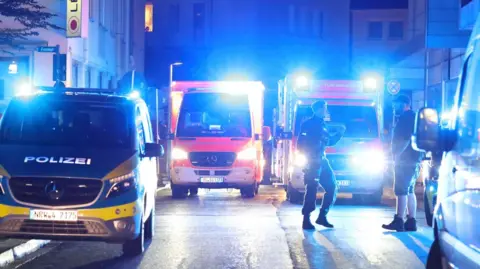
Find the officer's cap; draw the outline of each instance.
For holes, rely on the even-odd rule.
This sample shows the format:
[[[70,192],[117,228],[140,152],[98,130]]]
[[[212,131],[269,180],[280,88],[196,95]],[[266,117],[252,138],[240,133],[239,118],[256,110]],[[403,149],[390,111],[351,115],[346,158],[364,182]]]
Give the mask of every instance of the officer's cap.
[[[325,100],[319,100],[315,102],[311,105],[312,110],[315,111],[320,110],[318,109],[324,108],[327,104]]]
[[[400,103],[408,105],[412,104],[411,103],[411,101],[409,97],[405,95],[400,95],[396,97],[393,101],[395,103]]]

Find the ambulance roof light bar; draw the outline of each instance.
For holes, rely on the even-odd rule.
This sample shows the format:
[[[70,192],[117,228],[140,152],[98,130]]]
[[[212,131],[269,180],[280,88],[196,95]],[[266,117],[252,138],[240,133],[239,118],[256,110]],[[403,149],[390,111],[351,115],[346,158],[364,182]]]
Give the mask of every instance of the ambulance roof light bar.
[[[224,91],[234,93],[245,93],[255,91],[261,91],[265,90],[265,87],[261,81],[180,81],[182,82],[177,81],[172,84],[172,91],[180,91],[187,92],[207,90]]]

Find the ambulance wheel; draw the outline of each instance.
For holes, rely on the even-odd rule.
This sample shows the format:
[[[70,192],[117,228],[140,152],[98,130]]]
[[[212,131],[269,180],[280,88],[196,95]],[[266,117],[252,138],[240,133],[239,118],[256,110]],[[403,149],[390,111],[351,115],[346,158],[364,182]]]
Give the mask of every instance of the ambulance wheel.
[[[287,199],[290,203],[295,204],[300,204],[303,202],[304,194],[295,189],[289,185],[287,188]]]
[[[242,197],[247,198],[251,198],[255,197],[256,192],[258,187],[256,181],[255,183],[247,187],[245,187],[241,189],[240,190]]]
[[[155,203],[153,203],[153,206],[149,217],[146,222],[145,227],[145,238],[148,239],[152,239],[155,233]]]
[[[198,194],[199,189],[195,187],[189,189],[190,196],[197,196]]]
[[[143,221],[143,217],[142,215],[141,222],[140,232],[136,239],[126,241],[123,245],[123,251],[124,255],[129,256],[135,256],[139,255],[143,253],[145,249],[145,224]]]
[[[188,193],[188,188],[187,188],[180,186],[176,185],[172,183],[171,185],[172,197],[172,198],[177,199],[182,199],[187,197]]]
[[[377,205],[381,204],[383,195],[383,187],[375,192],[369,195],[368,194],[368,199],[370,204]]]

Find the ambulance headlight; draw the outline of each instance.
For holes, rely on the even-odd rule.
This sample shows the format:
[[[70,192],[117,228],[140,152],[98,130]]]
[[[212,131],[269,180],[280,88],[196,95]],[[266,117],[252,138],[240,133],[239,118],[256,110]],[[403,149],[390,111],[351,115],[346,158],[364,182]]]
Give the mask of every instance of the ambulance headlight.
[[[183,150],[178,148],[174,148],[171,154],[172,160],[184,160],[188,159],[188,154],[187,152]]]
[[[132,170],[132,172],[121,176],[110,179],[109,180],[110,185],[111,185],[110,189],[107,194],[107,198],[115,197],[120,195],[128,191],[137,187],[136,174]]]
[[[251,147],[253,148],[249,148],[242,151],[237,154],[237,159],[242,160],[255,160],[257,157],[257,153],[256,148]]]
[[[295,155],[294,160],[294,162],[295,166],[304,168],[307,165],[308,161],[305,155],[297,152]]]
[[[368,152],[355,154],[350,157],[350,163],[356,168],[363,171],[373,173],[379,173],[384,171],[386,163],[385,157],[382,151],[370,151]]]

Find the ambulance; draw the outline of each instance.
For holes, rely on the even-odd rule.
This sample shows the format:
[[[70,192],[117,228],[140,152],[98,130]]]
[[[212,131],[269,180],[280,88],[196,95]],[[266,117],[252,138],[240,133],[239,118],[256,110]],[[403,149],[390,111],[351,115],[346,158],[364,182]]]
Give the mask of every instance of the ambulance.
[[[356,200],[374,203],[379,203],[383,195],[384,177],[386,162],[382,141],[383,123],[383,92],[373,87],[364,87],[364,82],[359,80],[319,80],[301,83],[283,81],[279,88],[279,116],[280,140],[277,146],[273,170],[287,190],[287,197],[292,203],[302,202],[305,188],[303,169],[308,165],[308,161],[304,155],[296,149],[296,143],[302,123],[313,114],[311,107],[312,103],[321,99],[327,101],[329,114],[326,121],[330,129],[340,125],[346,126],[345,136],[333,147],[327,148],[326,154],[335,174],[340,193],[351,193]]]
[[[185,198],[188,194],[196,196],[199,188],[215,189],[224,188],[230,188],[239,189],[243,197],[254,197],[258,192],[259,184],[262,179],[264,162],[263,153],[263,140],[268,138],[270,131],[269,127],[263,127],[263,107],[265,86],[260,82],[254,81],[177,81],[172,83],[170,98],[170,114],[171,118],[169,140],[169,166],[172,194],[173,198]]]

